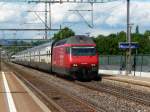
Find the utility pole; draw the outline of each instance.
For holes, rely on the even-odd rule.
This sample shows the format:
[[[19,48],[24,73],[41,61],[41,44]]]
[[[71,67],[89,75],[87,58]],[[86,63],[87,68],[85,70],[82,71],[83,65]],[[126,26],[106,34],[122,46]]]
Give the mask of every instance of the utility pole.
[[[47,39],[47,34],[48,36],[47,31],[47,3],[45,1],[45,39]]]
[[[130,37],[130,0],[127,0],[127,36],[126,41],[128,41]]]
[[[95,4],[91,3],[91,20],[92,24],[91,25],[93,29],[94,26],[94,12],[93,5]]]
[[[30,12],[35,12],[36,16],[44,23],[45,27],[44,32],[45,32],[44,39],[48,39],[48,31],[51,31],[48,29],[52,29],[53,31],[52,26],[52,21],[51,23],[52,18],[51,15],[52,17],[51,8],[51,4],[56,2],[49,0],[51,1],[46,0],[44,1],[29,1],[28,3],[34,2],[35,3],[44,3],[45,5],[45,11],[27,11]],[[44,12],[45,14],[45,20],[44,20],[39,16],[38,15],[36,12]],[[59,30],[58,28],[57,31]],[[48,17],[49,15],[49,19]]]
[[[49,3],[49,27],[51,30],[52,24],[52,16],[51,18],[52,14],[51,7],[51,3]],[[51,1],[52,0],[50,0],[50,1]]]
[[[50,30],[52,27],[52,16],[51,18],[52,14],[52,9],[51,11],[52,7],[51,9],[51,3],[47,3],[49,4],[49,26]],[[51,32],[49,32],[50,37],[51,36]],[[50,0],[50,1],[51,1],[52,0]]]
[[[127,0],[127,36],[126,40],[129,44],[129,48],[127,52],[127,61],[126,66],[127,74],[131,74],[131,55],[132,51],[131,48],[131,33],[130,20],[130,0]]]
[[[61,40],[63,37],[62,26],[61,24],[60,26],[60,36]]]

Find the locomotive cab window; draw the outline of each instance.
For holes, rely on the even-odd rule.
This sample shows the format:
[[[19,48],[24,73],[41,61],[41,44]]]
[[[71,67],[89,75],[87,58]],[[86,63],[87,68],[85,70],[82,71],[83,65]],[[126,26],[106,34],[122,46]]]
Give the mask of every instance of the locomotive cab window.
[[[92,56],[96,55],[96,48],[94,47],[72,47],[71,50],[71,54],[75,56]]]

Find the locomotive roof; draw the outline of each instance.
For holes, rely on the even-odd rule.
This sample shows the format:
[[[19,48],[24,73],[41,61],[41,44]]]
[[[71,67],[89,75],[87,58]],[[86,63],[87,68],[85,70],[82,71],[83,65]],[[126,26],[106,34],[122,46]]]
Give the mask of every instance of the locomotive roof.
[[[56,42],[55,46],[66,44],[95,44],[93,40],[91,40],[93,39],[87,36],[81,35],[77,35],[75,36],[74,36],[61,40],[57,42]]]

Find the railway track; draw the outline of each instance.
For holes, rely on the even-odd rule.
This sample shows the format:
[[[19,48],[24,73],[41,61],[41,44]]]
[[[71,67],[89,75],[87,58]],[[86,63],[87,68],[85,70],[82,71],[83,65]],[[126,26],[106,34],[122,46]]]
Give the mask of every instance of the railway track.
[[[64,95],[76,102],[80,105],[82,104],[83,106],[87,108],[87,106],[93,109],[92,112],[94,111],[105,112],[122,112],[120,111],[127,112],[139,112],[137,111],[144,112],[149,112],[150,110],[149,106],[146,106],[140,103],[135,102],[128,99],[128,100],[124,97],[111,94],[108,94],[108,92],[105,92],[101,90],[97,90],[99,84],[95,84],[96,88],[95,88],[91,87],[91,84],[90,85],[88,83],[96,83],[95,81],[94,82],[85,82],[83,83],[88,84],[88,86],[78,84],[71,81],[66,80],[52,76],[46,73],[41,72],[33,69],[24,67],[19,65],[11,64],[11,69],[14,69],[16,72],[16,67],[17,69],[18,75],[21,75],[20,79],[24,73],[24,75],[26,80],[27,80],[31,83],[42,92],[46,97],[42,99],[50,99],[53,101],[63,109],[67,112],[84,112],[84,110],[85,109],[81,109],[80,106],[72,103],[71,105],[61,102],[71,102],[73,101],[68,100],[63,100],[63,96],[61,99],[61,95],[58,95],[58,93],[61,93],[64,97]],[[70,106],[70,108],[75,107],[76,109],[71,109],[70,111],[68,106]],[[46,101],[46,103],[50,104],[50,101]],[[43,97],[44,95],[38,95],[40,94],[37,95]],[[44,85],[43,85],[39,83],[44,83]],[[35,93],[39,93],[37,92],[35,91]],[[52,87],[54,90],[53,92]],[[85,111],[88,112],[86,109]],[[66,105],[66,107],[63,106]],[[78,110],[75,110],[77,109],[78,107]]]
[[[144,92],[132,89],[123,87],[117,85],[107,84],[109,83],[98,82],[92,81],[94,82],[86,82],[88,83],[83,82],[85,83],[77,81],[75,83],[77,84],[88,88],[94,90],[101,92],[103,92],[113,95],[117,97],[122,98],[136,102],[137,102],[143,105],[150,106],[150,93],[146,92],[145,94]]]
[[[16,76],[24,82],[29,88],[33,90],[35,94],[47,103],[52,105],[60,112],[105,112],[104,110],[96,107],[87,102],[86,101],[75,96],[73,95],[67,94],[65,93],[67,92],[60,88],[58,89],[56,84],[54,88],[53,84],[46,82],[38,77],[32,76],[31,74],[23,73],[22,74],[21,70],[15,70],[15,72]]]
[[[136,87],[136,85],[139,86],[150,88],[150,83],[147,81],[138,80],[130,79],[121,78],[117,77],[119,78],[111,77],[103,76],[103,79],[109,81],[114,81],[123,83],[135,85]],[[132,78],[132,77],[131,76],[131,78]],[[140,81],[140,82],[139,83],[139,81]]]

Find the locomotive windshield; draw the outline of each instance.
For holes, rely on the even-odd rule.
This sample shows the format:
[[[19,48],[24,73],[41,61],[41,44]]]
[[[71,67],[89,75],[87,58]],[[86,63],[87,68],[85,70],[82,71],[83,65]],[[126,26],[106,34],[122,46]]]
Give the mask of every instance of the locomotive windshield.
[[[72,47],[71,50],[71,54],[74,56],[92,56],[96,55],[96,48],[94,47]]]

